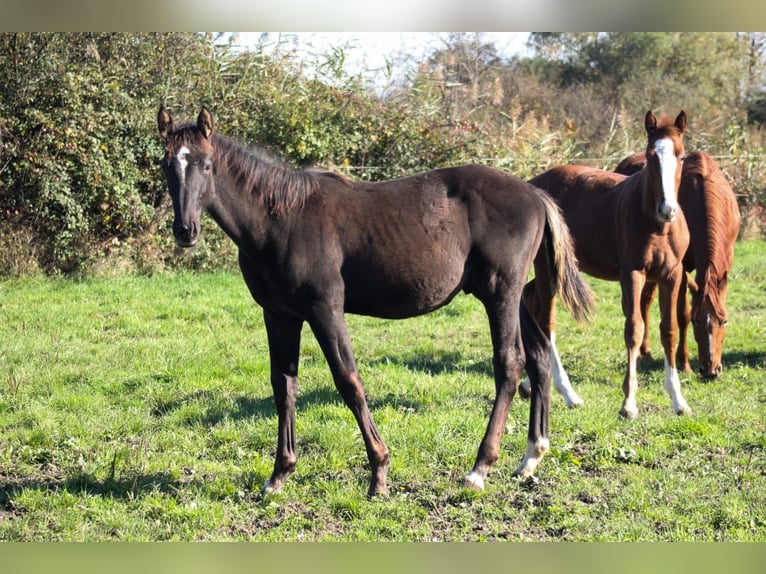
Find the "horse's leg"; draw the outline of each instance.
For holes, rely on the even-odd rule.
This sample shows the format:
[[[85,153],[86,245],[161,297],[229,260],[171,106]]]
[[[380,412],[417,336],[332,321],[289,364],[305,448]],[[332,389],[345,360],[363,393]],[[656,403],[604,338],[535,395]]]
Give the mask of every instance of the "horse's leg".
[[[265,494],[278,492],[286,478],[294,470],[297,459],[295,447],[295,405],[298,389],[298,367],[302,322],[289,317],[274,315],[264,310],[264,318],[269,346],[271,377],[271,381],[278,417],[278,442],[273,473],[261,491]]]
[[[550,326],[547,317],[547,313],[543,312],[540,300],[540,295],[537,288],[538,283],[536,279],[531,279],[524,287],[522,294],[522,299],[528,310],[538,319],[538,324],[547,327],[546,332],[549,332]],[[527,377],[521,381],[518,388],[519,396],[523,399],[529,399],[531,396],[531,384],[529,378]]]
[[[500,443],[505,427],[512,400],[524,366],[525,360],[519,322],[519,300],[510,297],[499,300],[493,297],[491,301],[484,301],[489,319],[491,336],[493,347],[493,365],[496,395],[486,432],[480,444],[475,464],[465,480],[466,486],[478,490],[483,490],[485,479],[490,469],[498,459]]]
[[[682,275],[678,296],[677,303],[678,338],[679,340],[676,355],[676,362],[683,371],[688,372],[692,371],[689,360],[688,339],[687,340],[688,328],[691,321],[691,308],[688,296],[688,276],[685,271]]]
[[[677,323],[678,297],[682,279],[678,275],[683,275],[682,269],[673,279],[660,283],[660,300],[661,318],[660,331],[665,357],[665,376],[664,387],[670,396],[674,410],[678,415],[691,414],[691,410],[681,393],[680,381],[676,365]]]
[[[563,365],[556,345],[555,322],[555,296],[539,282],[537,278],[529,282],[524,288],[523,297],[529,311],[536,321],[538,326],[548,338],[550,342],[554,388],[564,399],[567,406],[572,408],[581,406],[584,402],[573,388],[569,377]],[[529,378],[524,378],[519,387],[519,393],[522,398],[529,398],[531,394],[531,384]]]
[[[632,271],[628,275],[624,275],[621,279],[622,301],[623,312],[625,317],[624,338],[627,351],[627,365],[622,387],[624,394],[624,400],[620,411],[621,415],[627,418],[634,418],[639,414],[636,401],[637,385],[637,363],[644,332],[644,324],[641,316],[640,301],[640,296],[646,280],[644,272]]]
[[[538,465],[549,449],[549,424],[550,379],[552,351],[549,341],[522,301],[520,308],[520,319],[522,340],[526,358],[526,371],[530,378],[532,390],[529,419],[527,451],[521,463],[513,474],[517,476],[531,476]]]
[[[328,304],[320,306],[309,320],[311,327],[328,362],[336,387],[355,418],[362,434],[372,473],[368,496],[380,495],[388,496],[387,475],[389,460],[389,453],[375,425],[368,407],[361,378],[357,370],[341,305],[333,307]]]
[[[652,360],[649,335],[649,324],[650,308],[656,293],[656,283],[647,281],[641,292],[640,305],[642,318],[644,325],[644,333],[640,349],[640,355],[641,359]]]

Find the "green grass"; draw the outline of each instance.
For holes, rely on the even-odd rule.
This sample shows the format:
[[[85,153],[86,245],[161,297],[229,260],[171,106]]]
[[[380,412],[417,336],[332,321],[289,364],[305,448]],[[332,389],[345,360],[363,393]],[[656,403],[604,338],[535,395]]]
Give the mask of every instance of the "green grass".
[[[350,316],[348,322],[373,416],[391,451],[389,500],[366,499],[369,471],[359,430],[333,387],[326,364],[311,333],[304,330],[297,423],[299,464],[281,494],[261,499],[259,489],[270,473],[276,444],[276,418],[268,378],[268,354],[260,309],[252,302],[240,277],[233,274],[177,274],[74,281],[28,278],[0,282],[0,540],[261,540],[448,541],[509,540],[766,540],[766,306],[766,243],[738,243],[729,297],[730,317],[722,377],[708,383],[691,374],[681,376],[685,396],[695,414],[676,418],[663,387],[661,361],[639,372],[639,418],[629,422],[618,417],[625,357],[618,285],[590,279],[600,306],[591,324],[577,324],[561,310],[558,345],[577,391],[587,401],[583,409],[567,410],[558,394],[551,397],[551,452],[538,469],[536,482],[518,481],[511,476],[525,449],[528,403],[517,398],[511,411],[501,457],[482,494],[463,489],[461,481],[473,462],[493,398],[488,327],[481,305],[465,295],[431,316],[397,322]],[[656,308],[652,328],[655,356],[659,349]],[[696,344],[689,344],[696,366]]]

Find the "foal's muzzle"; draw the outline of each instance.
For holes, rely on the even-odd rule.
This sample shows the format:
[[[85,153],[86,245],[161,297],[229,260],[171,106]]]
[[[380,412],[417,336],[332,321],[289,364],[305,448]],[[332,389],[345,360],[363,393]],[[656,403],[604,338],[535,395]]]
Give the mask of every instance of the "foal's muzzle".
[[[678,214],[678,207],[671,205],[667,203],[663,203],[658,207],[656,216],[660,222],[667,223],[673,222],[676,218]]]
[[[196,222],[191,222],[191,226],[185,223],[174,222],[173,227],[173,233],[177,244],[181,247],[191,247],[196,244],[199,233],[199,229]]]

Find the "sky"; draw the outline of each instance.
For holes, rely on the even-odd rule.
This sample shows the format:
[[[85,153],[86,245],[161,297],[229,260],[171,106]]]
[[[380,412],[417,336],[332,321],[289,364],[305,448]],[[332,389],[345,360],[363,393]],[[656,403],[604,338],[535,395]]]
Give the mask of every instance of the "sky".
[[[434,32],[302,32],[295,33],[283,32],[281,33],[268,33],[268,41],[276,43],[281,40],[296,40],[298,53],[305,48],[306,52],[320,53],[328,52],[334,47],[343,47],[346,59],[345,70],[351,74],[366,69],[372,74],[383,75],[387,60],[399,61],[408,56],[420,59],[432,50],[442,45],[445,34]],[[494,43],[500,56],[508,56],[527,53],[525,45],[529,32],[485,32],[481,34],[485,41]],[[245,46],[258,44],[262,32],[235,32],[236,43]],[[370,78],[375,82],[381,82],[382,78]]]

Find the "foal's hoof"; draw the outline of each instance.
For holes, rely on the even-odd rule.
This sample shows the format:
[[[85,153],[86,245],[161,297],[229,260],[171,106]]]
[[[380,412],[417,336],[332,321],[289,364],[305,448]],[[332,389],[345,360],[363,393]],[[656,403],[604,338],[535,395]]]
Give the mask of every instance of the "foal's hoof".
[[[630,420],[635,419],[638,415],[638,409],[635,407],[627,407],[623,406],[619,413],[621,417]]]
[[[675,409],[676,414],[679,416],[687,416],[692,414],[692,409],[687,405],[681,405]]]
[[[261,496],[265,497],[265,496],[277,494],[281,491],[281,485],[274,485],[269,479],[264,485],[261,490]]]
[[[375,487],[371,486],[367,494],[368,498],[375,499],[389,499],[389,490],[387,486],[379,487],[381,486]]]
[[[565,402],[567,407],[573,409],[582,407],[584,404],[584,400],[578,395],[574,394],[573,396],[569,397],[565,397]]]
[[[474,472],[472,472],[464,478],[464,486],[473,490],[480,492],[484,490],[484,478]]]
[[[523,399],[529,399],[531,396],[531,384],[529,379],[525,379],[519,384],[518,389],[519,396]]]

